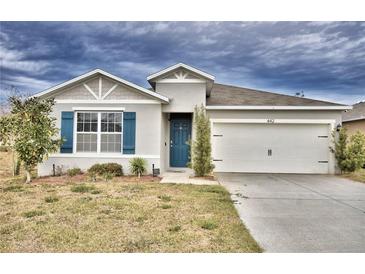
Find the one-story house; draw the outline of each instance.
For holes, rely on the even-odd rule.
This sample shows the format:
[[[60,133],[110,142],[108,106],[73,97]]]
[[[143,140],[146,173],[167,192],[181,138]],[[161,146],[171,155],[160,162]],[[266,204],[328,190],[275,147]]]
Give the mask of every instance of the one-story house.
[[[356,132],[356,131],[360,131],[365,134],[365,101],[353,105],[353,109],[343,112],[342,118],[343,122],[343,126],[347,129],[347,131],[350,135]]]
[[[119,162],[128,173],[129,160],[134,157],[144,157],[148,162],[148,171],[151,172],[152,164],[163,172],[170,169],[186,167],[189,156],[189,148],[187,141],[194,137],[193,117],[194,107],[204,105],[211,122],[212,157],[216,172],[294,173],[335,174],[335,159],[329,148],[331,144],[331,132],[341,126],[341,112],[352,107],[339,104],[216,83],[213,75],[185,64],[179,63],[148,76],[147,80],[152,88],[146,89],[100,69],[96,69],[34,95],[40,98],[54,98],[56,102],[53,113],[61,136],[66,139],[59,152],[50,156],[38,169],[39,175],[50,175],[54,165],[66,168],[78,167],[85,170],[95,163],[106,162]]]

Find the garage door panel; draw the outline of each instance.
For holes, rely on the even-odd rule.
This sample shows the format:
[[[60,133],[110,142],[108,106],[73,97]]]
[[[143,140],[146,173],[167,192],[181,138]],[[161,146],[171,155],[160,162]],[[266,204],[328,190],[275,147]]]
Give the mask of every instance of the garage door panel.
[[[329,151],[328,136],[328,125],[282,124],[228,124],[220,123],[213,126],[213,157],[215,160],[215,171],[220,172],[261,172],[284,173],[328,173],[328,155]],[[268,154],[271,149],[271,156]]]

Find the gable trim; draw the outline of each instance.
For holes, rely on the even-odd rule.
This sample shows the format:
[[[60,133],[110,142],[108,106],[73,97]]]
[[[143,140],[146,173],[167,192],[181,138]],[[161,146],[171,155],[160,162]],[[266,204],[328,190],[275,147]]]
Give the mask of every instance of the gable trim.
[[[55,99],[55,102],[61,104],[78,104],[76,103],[83,104],[161,104],[161,102],[154,100],[107,100],[93,100],[73,99]]]
[[[109,73],[100,69],[96,69],[94,70],[89,72],[81,75],[70,80],[57,85],[34,95],[31,97],[40,97],[51,93],[59,89],[67,86],[71,84],[98,73],[130,87],[134,88],[141,92],[145,94],[153,97],[165,103],[169,103],[169,99],[166,97],[162,95],[144,88],[125,80]]]
[[[160,71],[155,73],[148,76],[147,79],[149,81],[162,75],[179,68],[184,68],[187,70],[189,70],[201,76],[209,79],[213,81],[215,80],[215,77],[212,75],[195,68],[190,66],[183,63],[179,63],[164,69]]]

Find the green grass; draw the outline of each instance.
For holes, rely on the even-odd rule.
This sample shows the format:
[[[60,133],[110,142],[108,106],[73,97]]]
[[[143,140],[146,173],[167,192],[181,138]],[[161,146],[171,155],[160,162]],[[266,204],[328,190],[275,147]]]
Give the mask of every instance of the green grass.
[[[59,198],[55,196],[47,196],[49,197],[45,197],[45,202],[48,203],[52,203],[60,201],[59,200]]]
[[[201,228],[208,230],[212,230],[218,227],[218,226],[214,221],[206,220],[208,221],[203,221],[201,225]]]
[[[163,201],[167,202],[171,201],[171,197],[167,195],[160,195],[157,197]]]
[[[41,216],[45,214],[45,212],[40,210],[33,210],[25,212],[22,215],[27,218],[32,218],[37,216]]]
[[[65,182],[56,184],[35,181],[31,184],[8,183],[10,177],[0,176],[0,252],[261,252],[260,248],[240,220],[227,191],[221,186],[208,186],[176,184],[163,184],[152,182],[127,182],[119,181],[69,184]],[[22,187],[13,187],[18,184]],[[2,167],[0,160],[0,172]]]
[[[95,186],[93,185],[81,184],[77,184],[79,185],[75,185],[71,187],[71,191],[73,192],[82,193],[86,193],[90,192],[95,191]]]

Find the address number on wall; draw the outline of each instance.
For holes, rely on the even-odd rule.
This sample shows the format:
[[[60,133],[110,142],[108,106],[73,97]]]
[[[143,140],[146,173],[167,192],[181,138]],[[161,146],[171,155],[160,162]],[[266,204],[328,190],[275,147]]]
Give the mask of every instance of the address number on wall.
[[[267,119],[267,123],[272,123],[270,124],[275,123],[275,120],[273,119]]]

